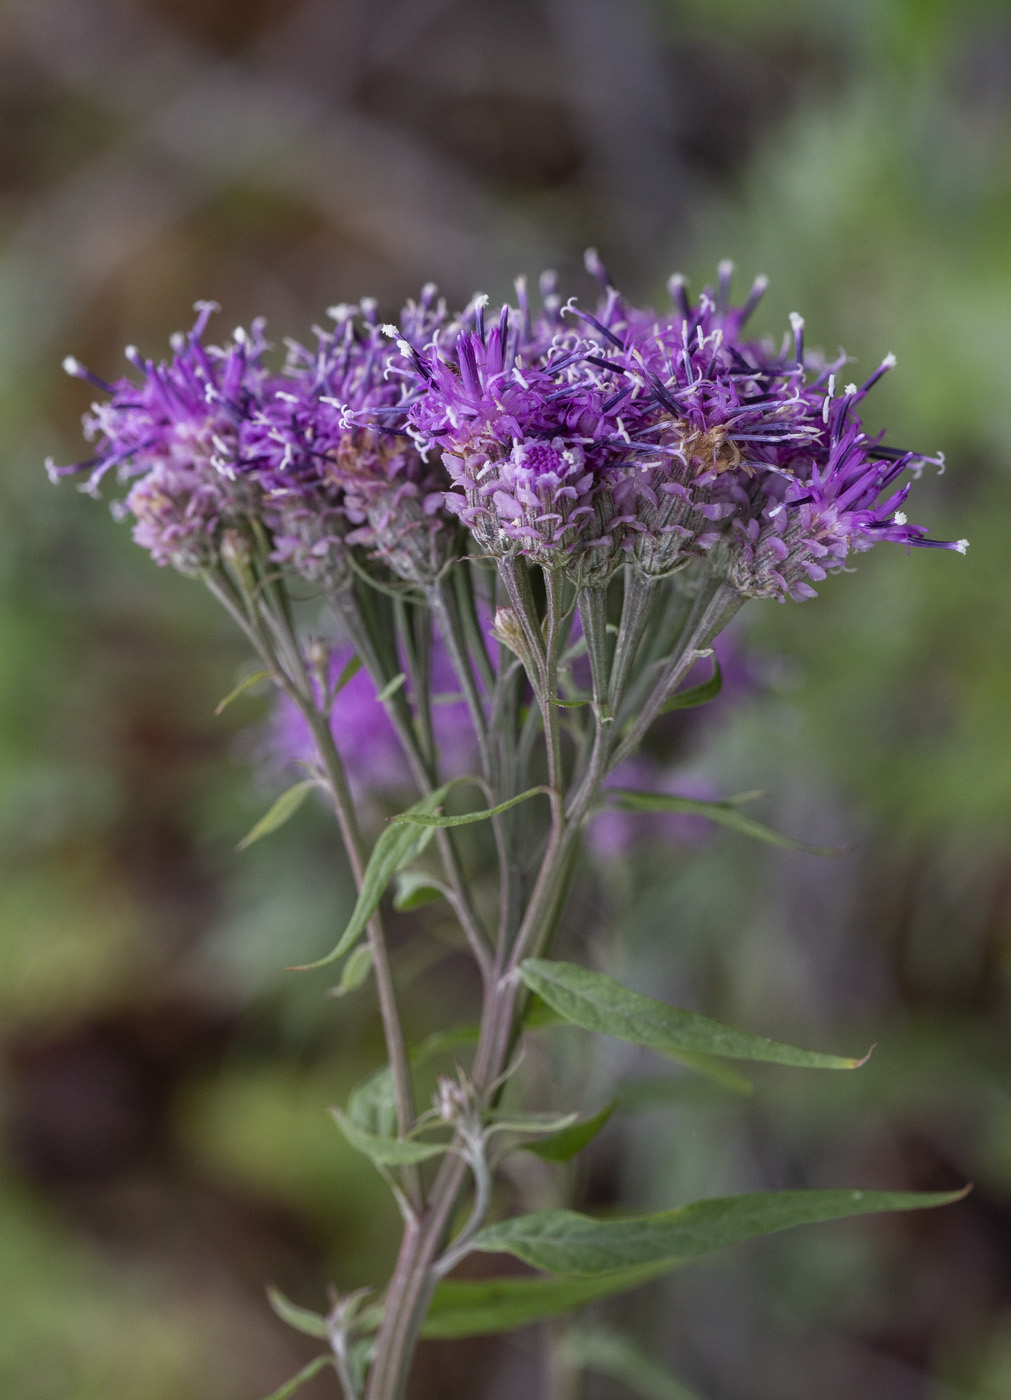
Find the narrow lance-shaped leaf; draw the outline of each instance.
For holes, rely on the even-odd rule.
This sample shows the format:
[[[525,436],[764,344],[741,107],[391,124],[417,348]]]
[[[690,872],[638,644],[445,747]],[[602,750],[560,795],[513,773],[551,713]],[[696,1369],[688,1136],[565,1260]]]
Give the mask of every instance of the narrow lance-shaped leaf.
[[[676,1052],[668,1049],[665,1053],[671,1058],[724,1088],[737,1094],[746,1095],[752,1092],[753,1086],[750,1081],[714,1057],[694,1051],[681,1050]],[[525,1029],[535,1030],[554,1025],[565,1024],[565,1019],[552,1007],[535,995],[530,1000],[524,1012],[523,1021]]]
[[[276,1287],[271,1286],[266,1290],[272,1311],[292,1328],[304,1334],[323,1340],[329,1339],[326,1320],[323,1315],[297,1305],[292,1302]]]
[[[372,969],[373,962],[371,949],[368,944],[360,944],[350,955],[343,966],[340,979],[337,985],[329,989],[327,995],[334,998],[341,998],[359,989],[367,979]]]
[[[401,672],[394,676],[378,693],[376,698],[379,703],[383,703],[390,698],[405,684],[406,678],[405,673]]]
[[[671,1264],[663,1262],[586,1278],[524,1277],[495,1278],[473,1282],[452,1280],[441,1282],[435,1292],[421,1335],[426,1338],[450,1339],[501,1333],[549,1317],[560,1315],[586,1304],[630,1290],[670,1270]]]
[[[485,820],[500,814],[540,793],[549,794],[551,789],[544,786],[536,786],[493,807],[480,810],[460,816],[449,817],[425,813],[414,808],[392,819],[394,824],[410,824],[435,828],[444,828],[461,826]]]
[[[739,811],[734,800],[709,802],[671,794],[641,792],[622,788],[606,788],[602,794],[603,798],[626,810],[642,812],[673,812],[700,816],[755,839],[784,848],[822,856],[837,856],[843,853],[836,849],[818,846],[786,837]]]
[[[410,1139],[377,1136],[364,1130],[338,1109],[334,1108],[330,1111],[349,1145],[380,1166],[402,1166],[414,1164],[445,1154],[448,1144],[426,1143]]]
[[[716,698],[722,690],[723,678],[715,652],[712,656],[713,674],[709,680],[673,696],[662,706],[660,713],[663,714],[676,710],[696,707],[707,703]]]
[[[293,970],[313,970],[330,964],[350,951],[364,932],[386,889],[398,869],[413,860],[430,835],[400,824],[398,818],[382,832],[374,847],[362,879],[361,887],[350,919],[336,947],[323,958]],[[422,799],[409,810],[410,814],[435,812],[453,783],[447,783]]]
[[[423,871],[413,870],[406,870],[398,873],[393,901],[393,907],[399,912],[409,912],[445,896],[445,886],[437,878]]]
[[[557,1273],[589,1276],[652,1262],[684,1260],[802,1224],[822,1222],[862,1214],[926,1208],[955,1202],[965,1196],[967,1189],[942,1193],[911,1193],[850,1190],[821,1190],[765,1192],[699,1201],[679,1209],[624,1219],[599,1220],[567,1210],[546,1210],[520,1216],[486,1227],[473,1238],[473,1250],[508,1253],[537,1268]]]
[[[525,984],[569,1023],[676,1056],[697,1053],[732,1059],[761,1061],[799,1067],[834,1069],[854,1069],[865,1061],[804,1050],[726,1026],[696,1013],[673,1007],[627,989],[603,974],[565,962],[529,958],[519,966]]]
[[[549,1161],[564,1162],[572,1159],[599,1133],[611,1116],[617,1105],[617,1101],[613,1100],[592,1116],[576,1121],[543,1139],[526,1144],[526,1149]]]
[[[218,716],[236,699],[247,690],[259,682],[271,676],[271,671],[260,669],[246,676],[219,702],[215,709],[214,714]]]
[[[244,850],[256,841],[280,828],[298,811],[308,794],[317,784],[316,779],[307,779],[294,784],[278,797],[267,812],[238,844],[237,850]]]
[[[353,653],[343,667],[330,693],[330,698],[334,699],[347,685],[361,669],[363,664],[361,658],[357,653]]]

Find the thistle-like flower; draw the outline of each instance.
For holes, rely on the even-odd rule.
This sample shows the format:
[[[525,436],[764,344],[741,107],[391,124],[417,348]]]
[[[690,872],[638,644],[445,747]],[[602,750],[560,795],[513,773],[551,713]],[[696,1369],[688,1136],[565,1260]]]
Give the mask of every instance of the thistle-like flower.
[[[86,473],[82,489],[96,495],[103,478],[112,471],[121,483],[132,482],[126,497],[113,507],[118,518],[134,518],[134,538],[160,565],[171,564],[185,573],[197,573],[217,562],[223,529],[244,523],[259,507],[257,483],[240,477],[235,469],[243,454],[243,436],[266,395],[268,375],[261,362],[264,353],[263,322],[255,322],[250,333],[239,330],[224,347],[204,346],[202,339],[210,315],[217,309],[212,303],[197,303],[198,317],[190,334],[173,337],[173,359],[159,364],[142,358],[132,346],[125,354],[140,375],[140,383],[126,378],[107,384],[68,356],[63,368],[109,394],[108,400],[95,403],[84,419],[85,436],[97,446],[91,459],[65,468],[46,463],[51,479]]]
[[[251,426],[252,467],[263,486],[268,511],[273,512],[279,557],[312,577],[314,560],[360,545],[407,581],[426,582],[436,575],[448,558],[456,528],[444,507],[445,475],[438,461],[429,460],[401,430],[410,346],[392,342],[377,322],[375,302],[365,300],[357,306],[331,307],[332,331],[316,328],[317,346],[311,350],[291,341],[285,374]],[[446,317],[431,285],[403,313],[405,333],[431,340]]]

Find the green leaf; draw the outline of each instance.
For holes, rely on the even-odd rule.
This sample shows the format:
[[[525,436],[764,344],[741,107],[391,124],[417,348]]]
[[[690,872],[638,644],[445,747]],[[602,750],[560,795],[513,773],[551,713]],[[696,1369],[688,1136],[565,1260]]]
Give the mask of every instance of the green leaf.
[[[597,1113],[561,1129],[545,1139],[527,1144],[525,1149],[549,1161],[562,1162],[570,1160],[592,1140],[607,1122],[617,1106],[617,1100],[612,1100]]]
[[[295,784],[279,796],[267,812],[254,826],[243,840],[238,843],[237,850],[244,850],[256,841],[280,828],[298,811],[308,794],[317,784],[316,779],[306,779]]]
[[[675,710],[695,707],[708,703],[720,694],[723,682],[722,675],[715,653],[712,654],[713,674],[709,680],[673,696],[663,705],[659,713],[664,714]]]
[[[388,1065],[384,1065],[372,1074],[350,1094],[348,1105],[348,1118],[359,1130],[379,1137],[393,1137],[396,1131],[396,1100],[392,1075]]]
[[[545,786],[536,786],[491,808],[484,809],[461,816],[450,817],[431,815],[420,812],[414,807],[392,819],[394,824],[410,824],[436,828],[455,827],[479,822],[500,814],[535,795],[542,793],[550,795],[551,789]]]
[[[287,1400],[303,1385],[328,1366],[335,1367],[334,1357],[330,1355],[324,1355],[316,1358],[300,1370],[296,1376],[268,1396],[265,1400]]]
[[[269,678],[272,674],[269,670],[261,669],[247,676],[236,685],[218,704],[215,709],[214,713],[217,717],[240,695],[263,679]]]
[[[400,816],[381,833],[372,851],[350,920],[335,948],[323,958],[292,970],[314,970],[330,964],[351,950],[364,932],[386,889],[396,872],[415,858],[430,838],[430,832],[419,834],[410,827],[402,825]],[[453,784],[450,782],[424,797],[403,815],[431,813],[436,810]]]
[[[615,1379],[645,1400],[699,1400],[698,1396],[684,1386],[651,1360],[628,1338],[595,1326],[592,1331],[577,1329],[567,1335],[562,1342],[563,1355],[573,1365]]]
[[[399,912],[409,912],[441,898],[445,897],[445,887],[438,879],[423,871],[406,870],[397,873],[393,907]]]
[[[318,1339],[327,1340],[329,1336],[325,1316],[292,1303],[277,1287],[269,1286],[267,1290],[268,1300],[273,1311],[290,1326],[300,1332]]]
[[[813,845],[784,836],[738,811],[737,806],[741,798],[710,802],[670,794],[641,792],[620,788],[606,788],[601,797],[629,811],[654,812],[676,812],[700,816],[755,839],[784,848],[822,856],[838,856],[844,853],[840,850]]]
[[[852,1069],[862,1064],[862,1060],[807,1051],[731,1028],[701,1015],[670,1006],[627,989],[605,975],[565,962],[529,958],[519,966],[525,984],[569,1023],[676,1056],[698,1054],[811,1068]]]
[[[664,1263],[617,1271],[589,1278],[562,1278],[540,1276],[496,1278],[472,1282],[449,1280],[440,1283],[435,1292],[421,1335],[426,1338],[452,1339],[503,1332],[570,1311],[582,1305],[632,1289],[668,1271],[673,1266]]]
[[[358,653],[353,653],[345,664],[331,692],[331,699],[335,699],[336,697],[362,668],[362,661]]]
[[[418,1141],[375,1135],[364,1130],[338,1109],[332,1108],[330,1112],[349,1144],[379,1166],[401,1166],[415,1164],[446,1153],[448,1144],[423,1143]]]
[[[328,991],[327,995],[334,998],[343,997],[359,989],[367,979],[371,972],[373,963],[371,948],[366,944],[361,944],[350,954],[343,967],[339,983]]]
[[[378,693],[376,698],[379,703],[383,703],[390,698],[405,684],[406,678],[405,673],[401,672],[394,676]]]
[[[653,1262],[684,1260],[801,1224],[821,1222],[859,1214],[945,1205],[964,1197],[966,1190],[941,1193],[910,1193],[849,1190],[814,1190],[754,1193],[732,1197],[703,1200],[675,1210],[622,1219],[599,1220],[568,1210],[546,1210],[523,1215],[486,1227],[473,1238],[473,1250],[508,1253],[539,1269],[564,1274],[593,1275]]]

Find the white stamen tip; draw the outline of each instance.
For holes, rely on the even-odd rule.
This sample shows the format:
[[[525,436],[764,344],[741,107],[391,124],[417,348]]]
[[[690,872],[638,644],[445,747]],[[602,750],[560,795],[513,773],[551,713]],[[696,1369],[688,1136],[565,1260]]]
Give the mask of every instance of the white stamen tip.
[[[67,355],[62,362],[62,368],[66,374],[76,377],[82,374],[83,368],[79,361],[73,355]]]
[[[402,338],[397,341],[398,351],[407,358],[412,358],[413,354],[413,348],[407,340]]]
[[[895,511],[893,518],[893,523],[897,525],[902,526],[906,524],[908,520],[907,515],[902,511]]]
[[[803,330],[805,325],[804,318],[799,314],[795,312],[790,312],[789,318],[793,331],[797,333]]]
[[[770,278],[765,274],[760,274],[754,279],[752,291],[756,294],[763,293],[768,287]]]
[[[473,301],[473,306],[475,310],[479,310],[488,306],[490,299],[489,295],[485,293],[476,295]]]
[[[884,358],[881,365],[881,369],[891,369],[895,367],[897,363],[896,355],[890,351]]]
[[[735,263],[729,259],[724,259],[719,262],[717,270],[720,279],[730,278],[734,270]]]
[[[134,362],[138,361],[140,357],[138,348],[131,344],[126,347],[124,351],[124,355],[129,361]],[[177,333],[169,339],[173,349],[177,349],[177,340],[185,343],[184,337]],[[179,344],[178,348],[183,348]]]
[[[849,383],[844,388],[844,394],[847,396],[855,395],[857,392],[857,387],[855,383]]]
[[[437,293],[438,289],[436,283],[430,281],[423,286],[421,294],[422,298],[428,299],[434,297]]]
[[[955,548],[957,552],[964,555],[969,547],[970,541],[964,538],[957,541],[955,545]]]
[[[398,340],[400,336],[399,328],[392,324],[388,323],[384,323],[380,328],[383,334],[391,339]]]

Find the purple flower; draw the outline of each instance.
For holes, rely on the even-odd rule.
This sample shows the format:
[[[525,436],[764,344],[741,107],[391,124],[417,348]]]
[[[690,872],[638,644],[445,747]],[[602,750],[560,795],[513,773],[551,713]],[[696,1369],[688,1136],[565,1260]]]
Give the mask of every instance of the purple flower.
[[[239,330],[225,347],[203,346],[202,336],[215,305],[199,301],[196,322],[188,336],[175,336],[173,360],[158,365],[131,349],[125,353],[140,375],[140,383],[125,378],[108,385],[69,356],[63,368],[109,394],[108,401],[94,404],[84,418],[85,437],[98,444],[93,457],[72,467],[47,465],[51,479],[88,472],[82,489],[95,495],[107,472],[114,472],[120,482],[132,482],[125,499],[112,506],[118,518],[133,517],[133,537],[160,564],[172,564],[185,574],[196,574],[216,563],[224,528],[242,523],[259,505],[254,483],[239,479],[235,473],[244,429],[264,396],[267,376],[261,361],[265,345],[262,322],[253,323],[252,334]]]
[[[401,576],[414,582],[430,579],[446,562],[456,529],[444,508],[445,473],[438,461],[428,461],[402,429],[405,394],[409,393],[410,347],[388,341],[387,329],[377,325],[375,303],[366,299],[360,305],[331,307],[334,330],[316,329],[317,344],[312,350],[291,342],[285,372],[249,426],[246,466],[262,484],[280,558],[315,580],[350,546],[362,546]],[[402,316],[406,334],[431,341],[446,318],[445,308],[429,285],[418,303],[409,303]]]
[[[493,554],[522,554],[542,564],[568,563],[589,569],[618,543],[615,532],[625,524],[605,491],[615,467],[629,459],[630,451],[608,406],[614,386],[603,384],[587,358],[600,347],[580,332],[552,324],[550,311],[534,325],[524,304],[518,312],[504,306],[496,324],[486,334],[480,298],[469,316],[474,328],[462,330],[445,356],[437,345],[413,356],[419,389],[409,408],[409,426],[421,448],[439,447],[452,483],[445,502],[469,529],[481,547]]]
[[[803,319],[791,316],[791,331],[780,346],[743,339],[744,326],[766,286],[757,278],[743,307],[729,305],[731,264],[721,263],[717,289],[706,288],[693,306],[680,277],[670,279],[671,310],[662,315],[627,306],[593,254],[587,262],[603,284],[603,297],[594,315],[560,300],[549,282],[543,315],[533,319],[522,295],[519,308],[503,307],[491,330],[485,329],[483,299],[474,302],[455,341],[403,347],[414,367],[415,393],[405,400],[410,428],[422,451],[439,445],[452,482],[445,499],[485,551],[497,555],[520,554],[549,567],[563,567],[578,583],[604,579],[626,561],[651,578],[664,576],[713,551],[712,562],[745,596],[809,597],[812,581],[841,566],[848,553],[885,539],[964,551],[967,542],[933,542],[901,513],[908,483],[877,503],[902,474],[942,460],[886,447],[863,431],[854,409],[893,360],[889,357],[860,389],[851,386],[835,401],[835,376],[845,358],[828,365],[803,350]]]
[[[86,438],[97,443],[94,457],[70,467],[47,466],[52,479],[87,472],[83,489],[95,495],[106,474],[113,470],[119,482],[133,482],[126,498],[113,507],[119,517],[134,517],[134,537],[160,565],[170,564],[189,574],[210,567],[217,560],[222,530],[254,513],[259,502],[255,484],[237,475],[244,431],[266,393],[267,375],[261,362],[265,347],[262,322],[254,323],[251,333],[237,331],[232,341],[221,348],[203,345],[202,337],[214,304],[199,303],[197,320],[190,334],[173,338],[174,358],[161,364],[143,360],[133,348],[126,355],[139,373],[140,383],[125,378],[109,385],[68,357],[66,371],[91,382],[111,397],[94,405],[84,420]]]
[[[853,410],[870,388],[896,362],[890,355],[863,386],[847,385],[840,400],[833,397],[834,376],[829,375],[820,410],[821,431],[809,450],[795,457],[776,480],[771,475],[756,481],[748,512],[733,522],[734,538],[730,578],[740,592],[749,596],[803,599],[815,595],[813,583],[842,568],[849,553],[867,550],[880,540],[966,552],[968,540],[948,542],[929,539],[924,526],[909,524],[902,507],[911,488],[911,480],[883,497],[907,469],[918,478],[926,461],[943,467],[943,460],[883,447],[880,438],[867,436]]]
[[[358,307],[333,307],[334,330],[318,330],[315,350],[291,343],[284,373],[270,374],[264,366],[263,322],[220,348],[202,344],[213,304],[202,303],[192,332],[172,338],[173,358],[158,365],[127,352],[141,379],[107,384],[69,358],[65,368],[110,395],[84,418],[86,435],[98,443],[94,457],[73,467],[49,467],[51,477],[87,472],[85,488],[95,494],[108,471],[133,485],[115,513],[135,518],[134,536],[160,564],[172,563],[185,572],[197,572],[218,562],[222,531],[256,516],[273,536],[273,557],[316,583],[337,587],[349,576],[348,550],[361,545],[407,579],[430,578],[446,561],[456,526],[444,508],[443,493],[448,481],[438,461],[426,461],[411,439],[395,428],[402,423],[408,361],[376,323],[375,304],[364,300]],[[402,318],[408,333],[431,342],[447,313],[428,287],[418,303],[409,303]]]

